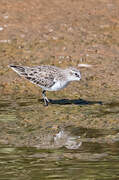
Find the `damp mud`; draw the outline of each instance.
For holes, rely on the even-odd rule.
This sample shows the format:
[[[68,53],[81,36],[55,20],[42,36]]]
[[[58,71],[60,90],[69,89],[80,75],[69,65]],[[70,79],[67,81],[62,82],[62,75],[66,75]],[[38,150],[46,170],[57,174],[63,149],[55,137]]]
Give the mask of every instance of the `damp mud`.
[[[119,130],[119,84],[119,39],[118,35],[119,31],[119,25],[118,21],[119,13],[119,2],[117,1],[112,2],[111,0],[88,1],[64,1],[52,1],[52,2],[40,0],[29,1],[5,0],[7,1],[1,0],[0,9],[1,7],[0,16],[0,129],[1,143],[9,144],[13,144],[17,146],[22,146],[24,145],[33,146],[38,143],[40,134],[47,137],[50,130],[51,136],[53,136],[54,131],[60,132],[58,128],[63,129],[68,127],[93,129],[110,130]],[[63,90],[56,92],[47,92],[47,96],[50,100],[49,106],[44,108],[40,88],[21,78],[9,68],[9,64],[30,66],[39,65],[54,65],[63,68],[70,66],[76,67],[80,69],[82,77],[82,81],[70,83],[68,87]],[[83,64],[92,65],[84,68],[79,65]],[[118,137],[118,133],[114,136]]]

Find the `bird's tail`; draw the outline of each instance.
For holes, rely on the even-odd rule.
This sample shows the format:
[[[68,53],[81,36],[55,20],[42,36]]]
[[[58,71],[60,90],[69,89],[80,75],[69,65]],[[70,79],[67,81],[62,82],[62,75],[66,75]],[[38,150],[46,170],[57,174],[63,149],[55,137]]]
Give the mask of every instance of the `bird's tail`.
[[[8,66],[10,67],[17,73],[22,76],[26,75],[25,74],[26,68],[22,66],[10,65]]]

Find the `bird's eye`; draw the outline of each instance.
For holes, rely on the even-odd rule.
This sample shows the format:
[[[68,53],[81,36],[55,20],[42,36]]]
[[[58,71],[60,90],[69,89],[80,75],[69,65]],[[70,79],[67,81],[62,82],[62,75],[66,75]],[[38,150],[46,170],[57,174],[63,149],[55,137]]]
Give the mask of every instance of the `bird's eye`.
[[[80,76],[76,73],[74,74],[78,77]]]

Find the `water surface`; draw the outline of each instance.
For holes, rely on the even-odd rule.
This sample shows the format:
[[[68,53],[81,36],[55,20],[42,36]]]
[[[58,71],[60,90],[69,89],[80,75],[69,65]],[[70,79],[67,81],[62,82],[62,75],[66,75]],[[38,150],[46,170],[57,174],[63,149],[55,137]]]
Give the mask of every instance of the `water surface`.
[[[102,109],[104,114],[104,108],[109,110],[110,105],[103,105],[99,104],[95,105],[95,103],[89,104],[71,105],[73,104],[52,104],[45,108],[42,103],[42,101],[38,101],[35,97],[23,98],[7,99],[3,98],[0,102],[0,180],[7,179],[11,180],[26,179],[34,180],[41,179],[55,179],[74,180],[78,179],[83,180],[85,179],[90,180],[94,179],[97,180],[108,180],[119,179],[119,129],[98,129],[81,127],[77,122],[79,120],[82,113],[87,113],[90,119],[92,116],[92,112],[102,115],[101,111]],[[77,118],[79,114],[79,119],[75,120],[75,113]],[[68,123],[72,121],[74,123]]]

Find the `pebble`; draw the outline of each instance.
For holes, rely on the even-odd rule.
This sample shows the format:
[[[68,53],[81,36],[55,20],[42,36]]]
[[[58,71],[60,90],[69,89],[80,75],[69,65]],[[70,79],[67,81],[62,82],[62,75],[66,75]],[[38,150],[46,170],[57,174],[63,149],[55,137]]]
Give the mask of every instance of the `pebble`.
[[[1,25],[0,27],[0,31],[2,31],[4,29]]]
[[[8,19],[9,16],[5,15],[4,18],[4,19]]]

